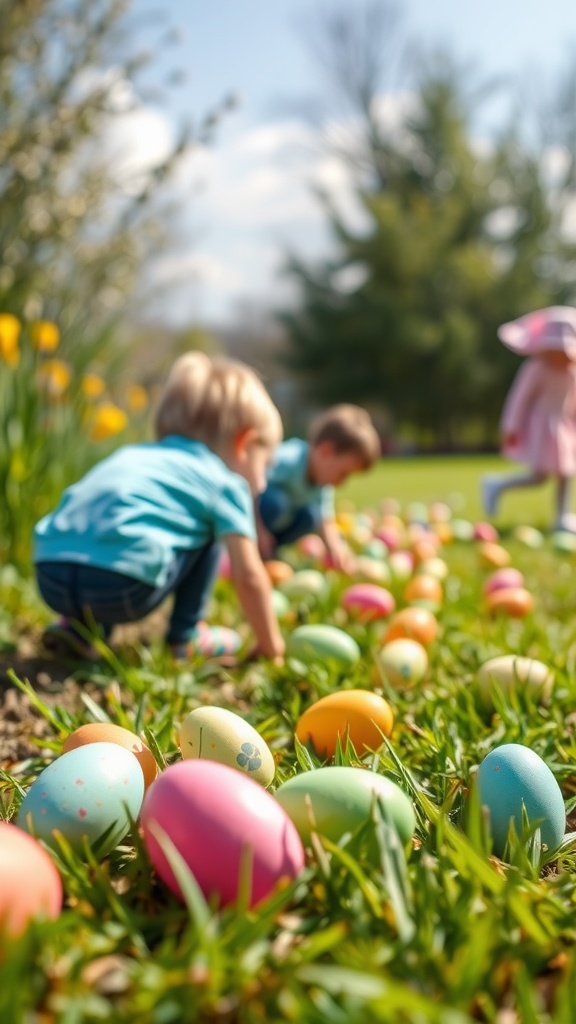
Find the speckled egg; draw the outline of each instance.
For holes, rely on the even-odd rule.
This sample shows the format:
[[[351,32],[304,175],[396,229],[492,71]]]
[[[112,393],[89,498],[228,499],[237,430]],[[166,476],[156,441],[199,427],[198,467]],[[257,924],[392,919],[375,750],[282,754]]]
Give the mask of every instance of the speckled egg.
[[[395,600],[392,594],[385,588],[369,583],[360,583],[352,585],[345,590],[341,597],[342,605],[353,615],[363,621],[371,621],[388,617],[395,609]]]
[[[335,691],[318,700],[301,715],[296,726],[296,736],[302,744],[311,744],[316,754],[322,758],[333,757],[339,740],[343,749],[349,737],[359,757],[371,750],[376,750],[383,744],[383,736],[390,737],[393,726],[393,712],[387,701],[371,691],[356,689]]]
[[[424,678],[428,668],[428,656],[425,647],[417,641],[409,638],[401,637],[386,643],[376,654],[376,661],[380,672],[392,687],[404,688],[417,684]]]
[[[342,766],[328,766],[304,772],[290,779],[279,787],[274,795],[294,823],[304,844],[309,844],[311,832],[315,831],[337,844],[345,833],[352,832],[370,820],[374,805],[378,805],[396,830],[403,844],[408,842],[414,833],[416,823],[413,805],[410,800],[394,782],[385,776],[363,768]],[[377,846],[373,832],[369,838],[369,844],[373,852],[377,855]]]
[[[478,688],[484,699],[488,700],[494,687],[498,688],[505,692],[509,692],[517,687],[527,689],[535,695],[544,699],[549,696],[554,682],[554,674],[550,667],[538,660],[513,654],[507,654],[494,657],[483,663],[477,674],[477,682]]]
[[[395,613],[385,634],[384,643],[402,637],[414,638],[426,648],[437,639],[439,629],[437,619],[429,609],[414,607],[407,607]]]
[[[486,606],[491,615],[505,615],[514,618],[522,618],[534,610],[534,599],[531,593],[524,588],[518,587],[496,589],[485,596]]]
[[[15,825],[4,822],[0,824],[0,929],[11,937],[16,937],[22,934],[32,919],[54,920],[60,913],[63,897],[63,889],[59,873],[49,855],[37,840]]]
[[[288,578],[278,584],[279,589],[292,601],[322,601],[327,595],[329,591],[329,584],[325,574],[315,569],[303,569],[295,572]]]
[[[158,768],[155,758],[150,750],[137,735],[122,727],[112,723],[96,722],[83,725],[76,729],[67,737],[62,746],[62,753],[90,743],[103,742],[116,743],[133,753],[140,764],[144,777],[145,789],[153,782],[158,772]]]
[[[152,863],[161,879],[178,897],[183,898],[181,888],[170,860],[174,848],[194,876],[206,898],[224,905],[237,901],[242,876],[247,876],[249,905],[253,906],[272,893],[283,881],[297,878],[304,866],[304,849],[296,828],[279,802],[254,780],[227,765],[212,761],[195,759],[172,764],[159,776],[147,792],[141,814],[145,843]]]
[[[178,744],[184,759],[204,758],[226,764],[245,773],[264,786],[269,786],[274,777],[275,765],[272,754],[266,743],[255,729],[239,715],[225,708],[214,706],[201,706],[189,713],[180,726],[178,736]]]
[[[319,663],[340,671],[348,670],[360,659],[360,649],[353,637],[337,627],[326,624],[305,624],[296,628],[288,636],[286,643],[286,656],[294,658],[306,664]]]
[[[522,806],[524,805],[529,821],[534,824],[537,819],[542,819],[540,825],[542,840],[550,850],[555,849],[563,839],[566,823],[565,809],[562,794],[554,775],[539,755],[529,748],[520,744],[510,743],[497,747],[486,756],[480,765],[477,775],[477,783],[481,803],[488,809],[495,853],[502,857],[506,845],[510,821],[513,820],[518,834],[522,832]]]
[[[75,850],[81,852],[84,838],[92,845],[98,844],[98,854],[104,858],[124,837],[130,829],[130,817],[137,819],[144,794],[144,775],[135,755],[116,743],[99,742],[85,745],[64,753],[43,770],[28,791],[19,809],[17,820],[19,826],[49,844],[55,844],[54,832],[61,832]],[[107,829],[111,830],[104,841],[99,842]]]

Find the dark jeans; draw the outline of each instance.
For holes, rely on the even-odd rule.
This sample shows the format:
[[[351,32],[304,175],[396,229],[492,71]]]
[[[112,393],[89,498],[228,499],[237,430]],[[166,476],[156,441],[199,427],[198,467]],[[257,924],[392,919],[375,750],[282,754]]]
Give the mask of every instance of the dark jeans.
[[[315,504],[310,504],[291,511],[289,503],[284,492],[277,488],[269,486],[263,494],[258,499],[260,516],[264,525],[273,535],[276,541],[276,546],[286,545],[309,533],[318,532],[321,519],[321,514],[319,506]]]
[[[38,586],[45,603],[61,615],[84,624],[90,630],[95,624],[106,638],[115,625],[139,620],[158,607],[169,595],[174,594],[174,602],[167,637],[169,643],[185,642],[193,636],[196,625],[202,617],[217,573],[221,545],[212,542],[200,549],[180,552],[175,559],[165,584],[161,587],[155,587],[120,573],[76,563],[58,562],[38,562],[35,567]]]

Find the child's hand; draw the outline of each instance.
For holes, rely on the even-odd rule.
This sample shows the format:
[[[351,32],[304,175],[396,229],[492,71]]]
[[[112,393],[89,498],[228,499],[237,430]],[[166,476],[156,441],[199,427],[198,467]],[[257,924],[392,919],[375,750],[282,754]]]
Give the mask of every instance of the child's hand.
[[[242,658],[242,663],[247,663],[258,660],[266,656],[263,654],[259,645],[255,644]],[[281,667],[284,665],[284,656],[279,654],[278,655],[268,658],[274,665]]]

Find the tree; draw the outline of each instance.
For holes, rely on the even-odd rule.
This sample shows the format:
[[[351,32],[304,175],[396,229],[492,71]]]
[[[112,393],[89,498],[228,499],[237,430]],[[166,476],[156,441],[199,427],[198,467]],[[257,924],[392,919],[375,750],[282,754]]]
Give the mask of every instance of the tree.
[[[471,87],[470,78],[445,54],[419,62],[409,102],[397,127],[383,121],[374,49],[386,54],[386,36],[375,39],[375,16],[356,25],[349,15],[345,33],[340,14],[326,24],[334,58],[333,70],[357,111],[352,130],[348,130],[348,150],[341,147],[370,229],[351,232],[325,195],[320,197],[330,218],[337,250],[333,259],[315,267],[292,258],[289,268],[301,284],[302,308],[284,318],[291,335],[287,363],[301,374],[313,400],[325,402],[347,399],[371,405],[379,401],[389,409],[400,427],[410,425],[435,442],[453,446],[474,423],[494,438],[500,408],[518,361],[495,340],[498,324],[529,309],[570,299],[574,294],[574,279],[554,272],[554,260],[574,259],[574,247],[559,237],[559,215],[543,181],[539,159],[522,144],[515,131],[507,130],[483,152],[474,143],[474,115],[487,90]],[[343,273],[354,266],[362,271],[361,283],[348,292],[339,287]]]

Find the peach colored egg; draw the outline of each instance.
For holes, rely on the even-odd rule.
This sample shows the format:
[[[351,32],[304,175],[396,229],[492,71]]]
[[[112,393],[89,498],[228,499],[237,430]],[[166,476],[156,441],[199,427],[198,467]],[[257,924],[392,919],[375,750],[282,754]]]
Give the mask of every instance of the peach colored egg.
[[[441,604],[443,597],[443,591],[442,586],[437,578],[423,574],[418,574],[411,579],[405,587],[404,594],[406,601],[426,600],[437,604]]]
[[[429,533],[424,537],[419,538],[413,541],[410,547],[415,561],[417,565],[422,562],[430,559],[436,557],[439,545],[439,540],[434,534]]]
[[[437,638],[439,630],[437,619],[429,609],[416,607],[408,607],[399,611],[393,616],[385,635],[383,642],[387,643],[396,638],[406,637],[416,640],[426,648]]]
[[[503,547],[497,543],[485,542],[478,546],[478,555],[481,563],[486,566],[500,568],[508,566],[511,560],[511,554]]]
[[[31,920],[38,918],[52,920],[58,916],[62,907],[63,891],[60,876],[50,856],[36,839],[15,825],[2,822],[0,826],[0,929],[12,937],[16,937],[22,934]]]
[[[362,621],[371,621],[388,617],[395,610],[395,600],[393,596],[386,588],[371,583],[358,583],[346,588],[341,598],[343,607]]]
[[[531,593],[524,588],[519,587],[505,588],[496,590],[487,595],[486,600],[486,606],[491,615],[502,614],[515,618],[521,618],[530,613],[534,607],[534,599]]]
[[[145,789],[153,782],[158,772],[158,768],[155,758],[150,750],[137,735],[122,727],[112,723],[95,722],[86,724],[73,731],[64,742],[62,748],[63,753],[84,745],[99,742],[115,743],[125,748],[133,753],[137,759],[143,772]]]
[[[294,569],[287,563],[280,560],[268,560],[263,563],[273,586],[278,586],[293,576]]]
[[[432,525],[432,531],[439,539],[442,545],[451,543],[454,538],[454,531],[451,523],[445,522],[434,522]]]
[[[299,539],[297,543],[297,548],[303,555],[316,561],[323,561],[326,556],[327,551],[325,543],[319,535],[315,534],[307,534]]]
[[[484,583],[483,588],[484,595],[499,589],[520,587],[524,587],[524,576],[520,571],[512,567],[504,567],[493,572]]]
[[[357,753],[361,756],[368,751],[377,749],[383,744],[383,737],[391,734],[393,726],[393,713],[388,701],[369,690],[351,689],[333,692],[322,698],[309,707],[300,717],[296,726],[296,736],[302,744],[311,743],[317,755],[324,758],[334,756],[339,738],[344,749],[348,736]]]
[[[291,881],[299,875],[304,865],[304,850],[296,828],[280,804],[257,782],[226,764],[202,759],[193,759],[174,763],[162,772],[147,792],[141,811],[141,819],[146,847],[153,865],[161,879],[179,898],[183,898],[181,887],[170,860],[174,850],[183,860],[207,899],[225,905],[236,902],[243,875],[248,887],[248,905],[252,907],[271,894],[286,880]]]

